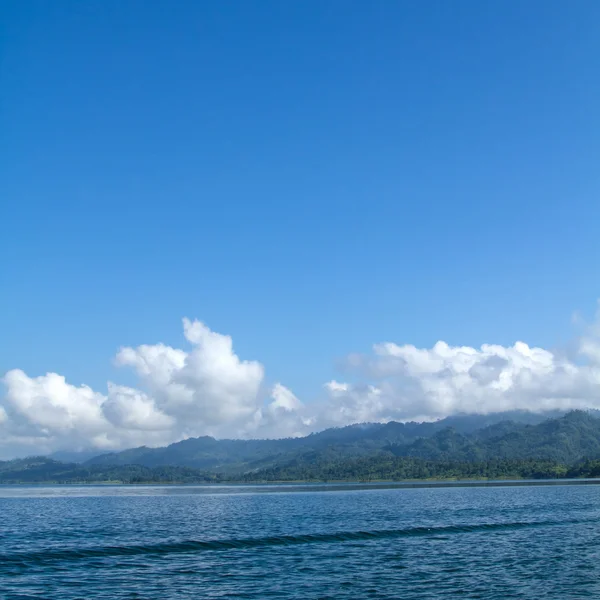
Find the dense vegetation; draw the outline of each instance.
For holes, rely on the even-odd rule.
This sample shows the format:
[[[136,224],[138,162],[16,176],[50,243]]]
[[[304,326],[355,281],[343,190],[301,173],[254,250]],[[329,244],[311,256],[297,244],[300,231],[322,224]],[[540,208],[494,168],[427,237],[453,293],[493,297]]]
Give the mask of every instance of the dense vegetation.
[[[115,454],[103,455],[82,463],[62,462],[46,457],[38,457],[0,462],[0,483],[30,483],[39,482],[72,483],[118,482],[127,483],[181,483],[287,481],[362,481],[420,479],[467,479],[600,477],[600,418],[590,412],[574,411],[561,417],[537,421],[535,416],[526,416],[528,423],[496,417],[456,417],[435,423],[408,423],[366,424],[329,430],[303,438],[280,440],[216,440],[212,438],[191,439],[163,448],[138,448]]]
[[[116,453],[97,456],[85,463],[92,465],[115,465],[138,464],[149,467],[179,465],[232,474],[284,464],[307,453],[316,452],[329,459],[335,459],[370,456],[380,451],[385,451],[400,456],[416,456],[435,460],[446,457],[444,453],[448,442],[445,438],[451,430],[457,447],[466,446],[463,458],[468,457],[467,440],[472,440],[481,445],[486,437],[494,437],[516,433],[546,421],[549,417],[525,412],[513,412],[493,415],[464,415],[451,417],[432,423],[407,423],[391,422],[384,424],[359,424],[341,428],[330,429],[304,437],[273,440],[217,440],[211,437],[192,438],[160,448],[139,447]],[[484,452],[474,452],[472,458],[484,458]],[[437,436],[429,446],[423,446],[423,441]],[[598,438],[600,441],[600,420],[598,420]],[[492,456],[496,449],[490,449]]]
[[[431,461],[413,458],[392,458],[379,456],[367,458],[352,459],[336,463],[314,464],[299,464],[267,469],[258,473],[245,475],[242,480],[253,481],[258,477],[263,481],[390,481],[434,479],[540,479],[593,476],[591,465],[571,467],[551,461],[537,460],[493,460],[482,462]],[[599,463],[594,463],[594,467],[600,474]]]
[[[205,483],[217,480],[215,475],[203,473],[196,469],[175,466],[150,468],[139,465],[109,466],[87,466],[74,463],[64,463],[45,457],[31,457],[29,458],[0,462],[0,483],[8,484],[15,483],[166,483]]]
[[[328,481],[390,481],[435,479],[442,480],[475,479],[544,479],[600,477],[600,460],[586,460],[570,466],[552,461],[530,459],[526,460],[493,460],[482,462],[431,461],[415,458],[381,456],[320,463],[303,462],[232,476],[205,472],[187,467],[161,467],[151,468],[135,465],[100,467],[85,467],[71,463],[61,463],[45,457],[38,457],[0,462],[0,484],[32,483],[51,483],[70,484],[85,483],[166,484],[221,483],[234,482],[255,483],[259,482]]]

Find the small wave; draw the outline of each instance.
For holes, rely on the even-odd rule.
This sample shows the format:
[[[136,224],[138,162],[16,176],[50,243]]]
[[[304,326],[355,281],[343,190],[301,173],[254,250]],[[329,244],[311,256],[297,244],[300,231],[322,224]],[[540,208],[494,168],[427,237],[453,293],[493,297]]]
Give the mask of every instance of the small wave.
[[[187,540],[176,542],[122,546],[108,546],[77,549],[50,550],[24,553],[0,554],[0,566],[24,567],[58,561],[71,561],[109,557],[145,555],[164,555],[174,553],[184,553],[231,550],[264,547],[286,546],[317,543],[337,543],[411,537],[435,537],[478,532],[488,532],[578,524],[589,520],[562,520],[560,521],[536,521],[493,523],[432,527],[416,527],[387,530],[357,531],[274,536],[251,538],[212,540]]]

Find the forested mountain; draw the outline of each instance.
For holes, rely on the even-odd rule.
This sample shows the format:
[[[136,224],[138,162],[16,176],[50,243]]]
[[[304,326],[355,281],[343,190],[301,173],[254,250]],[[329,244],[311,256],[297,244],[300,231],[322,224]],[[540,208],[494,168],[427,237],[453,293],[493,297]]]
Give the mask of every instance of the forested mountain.
[[[340,428],[333,428],[304,437],[273,440],[217,440],[211,437],[192,438],[160,448],[139,447],[112,454],[106,454],[95,457],[85,463],[89,465],[115,465],[138,464],[150,467],[176,465],[227,472],[238,472],[244,469],[264,468],[290,460],[308,452],[321,452],[332,457],[356,457],[372,455],[378,451],[386,450],[399,455],[428,457],[426,453],[398,453],[398,448],[406,448],[422,439],[430,438],[451,428],[457,435],[470,436],[479,431],[481,435],[486,435],[485,428],[499,427],[505,431],[515,431],[527,424],[538,424],[548,419],[550,415],[515,411],[488,415],[460,415],[429,423],[400,422],[358,424]],[[554,412],[552,416],[561,416]]]
[[[162,467],[150,468],[138,465],[111,466],[99,465],[84,466],[76,463],[65,463],[45,457],[32,457],[24,459],[17,459],[10,461],[0,461],[0,483],[6,484],[17,483],[104,483],[108,482],[123,483],[205,483],[217,480],[213,474],[207,474],[195,469],[184,467]]]
[[[526,423],[489,417],[456,417],[435,423],[409,423],[365,424],[329,430],[303,438],[279,440],[217,440],[208,437],[191,439],[163,448],[138,448],[97,457],[83,464],[60,462],[47,457],[38,457],[0,462],[0,483],[23,482],[54,482],[67,483],[111,481],[129,483],[188,483],[241,481],[386,480],[436,478],[530,478],[600,476],[600,419],[595,412],[573,411],[561,417]]]
[[[539,459],[552,460],[569,464],[586,457],[600,457],[600,418],[584,411],[573,411],[558,419],[550,419],[536,425],[525,425],[512,422],[502,422],[469,434],[462,434],[451,428],[447,428],[428,438],[421,438],[410,444],[391,444],[385,449],[397,456],[407,456],[433,460],[477,461],[495,459]]]
[[[98,456],[98,450],[83,450],[75,451],[63,450],[52,453],[47,457],[57,461],[68,463],[82,463]]]
[[[590,477],[600,478],[600,460],[584,460],[572,465],[568,465],[546,460],[496,460],[472,462],[442,461],[430,461],[416,458],[396,457],[382,454],[377,456],[318,462],[305,462],[297,460],[285,465],[279,465],[258,471],[232,475],[205,472],[187,467],[156,467],[152,468],[136,465],[84,467],[75,463],[62,463],[43,457],[37,457],[0,462],[0,484],[46,483],[57,484],[106,483],[133,484],[181,484],[297,482],[338,481],[373,481],[486,479],[552,479]]]

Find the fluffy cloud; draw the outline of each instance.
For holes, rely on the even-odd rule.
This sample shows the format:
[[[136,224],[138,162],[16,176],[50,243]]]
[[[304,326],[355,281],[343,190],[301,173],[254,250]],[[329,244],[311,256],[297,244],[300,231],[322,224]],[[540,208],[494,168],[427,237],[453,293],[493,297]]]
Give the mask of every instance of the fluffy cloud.
[[[161,344],[121,348],[114,359],[118,366],[133,368],[139,379],[142,390],[109,383],[106,394],[99,393],[86,386],[77,387],[67,383],[64,377],[53,373],[33,378],[18,369],[9,371],[3,378],[7,393],[0,401],[0,455],[48,452],[58,449],[98,448],[107,451],[141,444],[160,445],[194,436],[207,435],[239,437],[287,435],[300,435],[309,431],[300,413],[304,406],[284,385],[276,384],[270,392],[264,389],[264,368],[259,362],[241,360],[234,352],[231,337],[212,331],[201,322],[183,319],[184,335],[192,347],[188,352]]]
[[[109,383],[108,388],[108,396],[102,403],[102,413],[110,423],[117,428],[147,431],[162,431],[171,429],[177,424],[173,417],[160,411],[152,398],[136,389]]]
[[[201,322],[184,319],[183,329],[190,348],[183,350],[160,344],[120,348],[115,358],[116,365],[133,370],[139,380],[139,389],[108,383],[105,394],[84,386],[73,386],[55,372],[33,378],[16,368],[3,377],[6,393],[0,400],[0,457],[49,452],[59,449],[97,448],[104,451],[139,445],[162,445],[201,434],[219,437],[279,437],[305,435],[311,431],[358,422],[397,420],[431,420],[457,413],[488,413],[524,409],[538,412],[555,409],[600,407],[600,321],[587,328],[577,343],[577,355],[569,358],[559,353],[518,342],[511,346],[452,347],[442,341],[427,349],[387,342],[374,345],[371,353],[349,355],[344,363],[354,383],[331,381],[325,385],[322,395],[305,404],[280,382],[267,387],[262,363],[241,359],[235,352],[231,337],[214,332]]]
[[[5,412],[8,416],[7,422],[14,421],[16,430],[33,434],[37,432],[45,433],[52,431],[59,435],[67,435],[70,431],[75,436],[93,439],[96,435],[104,433],[104,419],[102,413],[102,405],[104,397],[86,386],[76,387],[67,383],[64,377],[53,373],[31,379],[22,370],[11,370],[3,378],[7,388],[5,399]]]
[[[527,410],[535,412],[563,409],[600,407],[600,347],[595,337],[587,336],[580,339],[579,356],[587,359],[587,363],[571,361],[557,353],[518,342],[513,346],[483,345],[478,349],[470,347],[452,347],[441,341],[429,349],[420,349],[413,346],[388,343],[374,345],[372,355],[352,355],[346,360],[348,369],[374,381],[373,385],[354,385],[332,382],[326,386],[331,398],[338,406],[333,415],[344,413],[344,420],[365,420],[367,414],[375,421],[395,420],[430,420],[458,413],[489,413],[513,410]]]
[[[44,453],[63,448],[75,449],[92,447],[107,450],[145,443],[161,444],[170,441],[170,436],[164,434],[170,422],[168,417],[157,412],[151,400],[141,392],[125,387],[109,384],[107,395],[100,394],[85,386],[76,387],[67,383],[64,377],[51,373],[31,379],[21,369],[7,372],[3,380],[7,390],[0,412],[5,416],[0,419],[0,452],[4,455],[10,454],[9,449],[14,449],[17,454],[30,453]],[[154,430],[163,428],[158,433]]]
[[[184,335],[192,345],[192,350],[188,352],[161,345],[121,349],[116,358],[117,365],[133,367],[153,397],[158,409],[186,424],[182,433],[192,435],[198,423],[217,434],[222,424],[233,431],[244,426],[260,407],[258,399],[264,375],[263,365],[254,361],[243,361],[234,353],[231,337],[212,331],[201,322],[184,319]]]

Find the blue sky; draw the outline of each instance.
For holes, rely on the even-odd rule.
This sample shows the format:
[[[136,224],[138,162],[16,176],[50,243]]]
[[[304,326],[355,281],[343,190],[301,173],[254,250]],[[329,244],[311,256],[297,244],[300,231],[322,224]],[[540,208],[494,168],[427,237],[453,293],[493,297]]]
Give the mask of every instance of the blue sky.
[[[600,155],[600,5],[596,2],[336,2],[40,2],[4,2],[1,9],[0,189],[2,204],[0,327],[0,372],[19,367],[32,377],[56,371],[73,383],[105,388],[107,379],[128,381],[110,362],[120,346],[159,342],[182,347],[181,317],[199,318],[213,330],[232,335],[238,356],[264,363],[269,381],[283,381],[300,397],[308,399],[337,374],[336,361],[352,352],[368,352],[373,343],[389,341],[429,348],[440,339],[452,345],[511,344],[518,340],[552,349],[572,336],[572,311],[592,315],[598,295]]]

